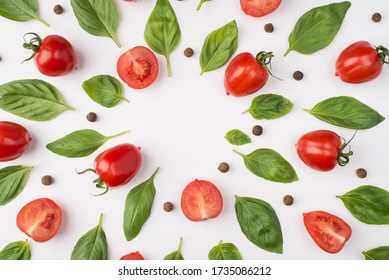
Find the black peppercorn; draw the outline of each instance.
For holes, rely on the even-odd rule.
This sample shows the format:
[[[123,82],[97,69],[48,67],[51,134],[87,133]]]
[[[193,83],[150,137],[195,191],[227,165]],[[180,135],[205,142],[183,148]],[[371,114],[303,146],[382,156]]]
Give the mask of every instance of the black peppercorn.
[[[293,78],[296,80],[302,80],[304,76],[304,74],[302,72],[297,70],[297,72],[296,70],[293,74]]]
[[[262,135],[263,131],[263,130],[262,126],[258,125],[255,125],[252,129],[252,131],[253,135],[258,136]]]
[[[264,25],[264,28],[265,32],[270,33],[272,33],[274,31],[274,27],[272,23],[268,23]]]
[[[95,122],[97,120],[97,116],[96,113],[92,112],[88,113],[86,117],[88,121],[93,122]]]
[[[166,202],[163,204],[163,209],[165,210],[163,211],[170,212],[172,211],[174,207],[172,203],[170,202]]]
[[[289,206],[293,204],[294,200],[294,198],[290,195],[286,195],[283,197],[283,201],[285,205]]]
[[[186,48],[184,51],[184,55],[187,57],[189,57],[193,56],[194,52],[192,48]]]
[[[380,22],[382,18],[381,14],[377,12],[373,14],[372,17],[372,21],[376,22]]]
[[[55,14],[62,14],[64,10],[63,11],[63,7],[60,5],[58,4],[54,6],[53,10]]]
[[[220,163],[218,168],[220,172],[225,173],[229,171],[229,164],[225,162],[222,162]]]
[[[53,183],[53,179],[50,175],[46,175],[41,178],[41,183],[46,186],[48,186],[52,184]]]
[[[367,175],[367,171],[363,168],[358,168],[356,171],[357,176],[360,178],[365,178]]]

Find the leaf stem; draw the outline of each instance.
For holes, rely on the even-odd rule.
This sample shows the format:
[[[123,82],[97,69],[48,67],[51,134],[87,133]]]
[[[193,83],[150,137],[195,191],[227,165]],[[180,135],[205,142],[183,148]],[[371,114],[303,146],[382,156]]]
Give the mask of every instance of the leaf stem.
[[[196,9],[196,11],[199,11],[201,9],[202,5],[205,1],[203,1],[201,0],[198,5]]]
[[[236,150],[233,149],[232,151],[239,155],[243,157],[245,157],[245,155]]]
[[[120,43],[116,37],[115,35],[111,35],[111,37],[114,41],[116,45],[120,48],[121,48],[121,44]]]
[[[183,239],[184,238],[180,237],[179,244],[177,251],[177,252],[181,252],[182,243]]]
[[[125,134],[130,132],[130,130],[125,130],[127,131],[124,131],[120,133],[113,135],[105,137],[108,139],[111,139]]]
[[[35,19],[39,21],[48,27],[50,27],[50,24],[45,21],[41,18],[39,17],[35,17]]]
[[[164,56],[166,57],[167,69],[168,77],[171,77],[172,75],[171,71],[170,56],[168,55]]]
[[[244,114],[250,111],[250,108],[246,110],[241,113],[242,114]]]
[[[286,52],[285,52],[283,56],[286,57],[292,49],[292,48],[289,47]]]
[[[103,213],[100,213],[99,221],[98,226],[99,227],[101,228],[102,224],[103,217]]]

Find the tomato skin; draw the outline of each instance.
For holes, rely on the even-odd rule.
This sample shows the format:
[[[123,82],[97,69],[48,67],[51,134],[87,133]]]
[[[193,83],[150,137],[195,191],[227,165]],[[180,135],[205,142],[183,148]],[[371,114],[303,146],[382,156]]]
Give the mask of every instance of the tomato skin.
[[[269,75],[268,71],[264,65],[257,61],[257,60],[252,54],[247,52],[243,52],[234,57],[229,64],[226,69],[224,77],[224,85],[227,95],[231,94],[236,97],[249,95],[257,91],[265,85],[268,79]]]
[[[382,62],[379,56],[378,56],[376,48],[368,42],[364,41],[359,41],[352,44],[343,50],[339,56],[336,61],[336,75],[344,82],[357,84],[373,80],[379,76],[382,71]]]
[[[327,252],[332,254],[337,253],[343,248],[345,243],[350,239],[352,233],[352,229],[345,221],[338,217],[332,214],[322,211],[314,211],[303,214],[303,218],[304,224],[308,232],[316,244],[322,249]]]
[[[32,201],[28,203],[18,212],[16,220],[17,226],[20,230],[26,234],[34,240],[38,242],[44,242],[49,240],[55,236],[58,232],[60,228],[62,220],[62,213],[61,209],[53,200],[46,198],[40,198]]]
[[[282,1],[283,0],[240,0],[240,2],[241,10],[246,14],[253,17],[262,17],[267,15],[271,13],[277,9],[280,5]]]
[[[144,260],[144,258],[142,254],[138,251],[134,252],[132,252],[121,257],[119,260]]]
[[[29,147],[30,143],[32,139],[28,130],[24,127],[16,123],[5,121],[0,121],[0,161],[8,161],[13,160],[19,157],[25,153]]]

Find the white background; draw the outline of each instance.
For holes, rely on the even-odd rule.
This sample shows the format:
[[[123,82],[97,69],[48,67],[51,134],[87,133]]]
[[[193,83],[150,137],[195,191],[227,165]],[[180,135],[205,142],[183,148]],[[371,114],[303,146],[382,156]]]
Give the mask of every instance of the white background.
[[[45,80],[58,88],[69,105],[75,107],[76,111],[69,111],[48,122],[32,122],[0,110],[0,119],[19,123],[29,130],[33,138],[32,146],[26,154],[14,161],[1,163],[0,167],[22,164],[34,166],[24,191],[12,202],[0,208],[0,248],[13,241],[28,239],[32,250],[32,259],[69,259],[73,248],[79,238],[98,223],[100,213],[104,213],[103,227],[107,236],[110,259],[117,259],[130,252],[139,250],[146,259],[160,259],[177,248],[180,236],[183,238],[182,255],[187,259],[197,260],[206,259],[211,248],[221,240],[234,243],[239,249],[244,259],[363,259],[362,251],[389,244],[388,225],[367,225],[355,219],[336,196],[362,185],[368,184],[388,189],[387,142],[388,120],[371,129],[358,132],[352,143],[354,154],[346,167],[336,167],[332,172],[320,172],[310,169],[299,160],[294,147],[296,140],[306,132],[319,129],[330,129],[349,140],[355,131],[329,125],[302,111],[327,98],[342,95],[352,96],[372,107],[384,116],[389,117],[388,84],[389,69],[384,69],[380,77],[371,82],[355,85],[343,83],[334,74],[335,61],[340,51],[355,41],[366,40],[376,45],[389,45],[388,29],[389,5],[383,1],[354,1],[336,38],[327,48],[312,55],[304,55],[294,52],[282,57],[288,46],[288,36],[299,17],[313,7],[331,3],[327,1],[285,0],[275,12],[263,18],[252,18],[241,12],[238,0],[215,0],[205,3],[200,11],[195,11],[198,1],[185,0],[181,1],[171,0],[182,31],[182,39],[176,51],[171,55],[172,77],[168,79],[164,57],[157,55],[160,68],[158,79],[148,89],[134,90],[125,86],[125,96],[129,101],[111,109],[103,108],[88,97],[81,87],[82,82],[95,75],[108,74],[118,77],[116,70],[117,59],[125,51],[138,45],[146,45],[143,38],[144,27],[156,1],[117,2],[121,17],[117,36],[123,47],[118,48],[111,39],[92,36],[80,28],[68,1],[40,1],[40,16],[52,25],[50,29],[37,21],[19,23],[0,17],[1,44],[0,49],[0,84],[19,79],[36,78]],[[225,95],[223,84],[224,67],[200,76],[199,55],[206,34],[235,19],[239,29],[239,46],[235,55],[241,52],[273,51],[275,56],[272,65],[273,73],[284,80],[270,78],[265,87],[251,96],[240,98]],[[82,170],[92,166],[96,154],[125,141],[141,147],[144,161],[140,171],[127,186],[113,190],[103,197],[94,197],[93,174],[78,175],[75,170]],[[234,211],[234,195],[255,197],[265,200],[273,206],[281,222],[284,241],[284,254],[275,254],[262,250],[247,240],[240,230]],[[23,34],[36,31],[43,38],[50,34],[57,34],[69,39],[79,55],[78,71],[62,77],[47,77],[39,73],[32,61],[20,64],[30,53],[22,48]],[[63,223],[57,236],[45,243],[36,243],[18,229],[14,220],[18,212],[28,201],[45,196],[56,201],[63,209]],[[321,250],[311,239],[303,226],[302,213],[321,209],[343,218],[353,228],[353,235],[340,253],[331,255]],[[212,181],[221,190],[224,200],[224,207],[220,216],[213,220],[195,223],[186,219],[179,208],[181,193],[187,184],[196,178]],[[155,179],[156,195],[151,215],[138,236],[132,242],[127,242],[122,231],[122,223],[125,198],[130,189],[149,178],[159,165],[160,170]],[[245,154],[263,147],[275,149],[293,165],[301,180],[291,184],[272,183],[255,176],[246,169],[241,158],[231,151],[235,148]],[[132,132],[108,142],[92,155],[84,158],[68,159],[52,153],[46,149],[45,145],[75,130],[92,128],[107,136],[127,130]],[[242,115],[254,97],[262,93],[278,93],[288,98],[295,104],[292,112],[280,119],[268,121],[256,121],[248,114]],[[240,147],[231,146],[224,138],[226,131],[237,128],[250,135],[253,143]],[[41,177],[47,174],[53,176],[56,182],[48,188],[40,184]],[[250,134],[255,124],[263,125],[264,133],[259,138]],[[223,174],[216,169],[221,161],[227,161],[231,167],[228,173]],[[368,177],[362,180],[355,175],[355,170],[362,166],[368,170]],[[296,202],[291,206],[285,206],[281,200],[285,194],[293,195]],[[161,207],[166,200],[175,204],[175,210],[167,214]],[[85,117],[90,110],[96,112],[99,119],[94,123],[88,122]],[[55,15],[51,8],[59,2],[66,11],[61,15]],[[305,75],[303,80],[295,81],[291,74],[296,70],[301,70]],[[384,16],[380,23],[373,23],[370,16],[377,11]],[[266,33],[262,27],[271,21],[275,27],[274,33]],[[182,53],[187,46],[195,50],[194,57],[187,58]]]

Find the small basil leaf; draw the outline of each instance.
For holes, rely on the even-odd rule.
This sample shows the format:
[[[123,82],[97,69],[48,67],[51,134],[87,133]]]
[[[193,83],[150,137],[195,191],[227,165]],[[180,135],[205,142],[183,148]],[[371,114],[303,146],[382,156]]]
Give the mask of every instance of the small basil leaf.
[[[181,253],[182,239],[183,238],[180,238],[179,245],[177,250],[165,256],[163,260],[184,260],[184,259]]]
[[[0,0],[0,15],[11,20],[21,22],[26,22],[35,19],[41,22],[47,26],[51,26],[48,23],[38,16],[38,0]]]
[[[99,36],[108,37],[112,38],[118,47],[120,48],[121,46],[116,36],[118,25],[119,24],[120,16],[116,6],[115,1],[111,0],[97,1],[93,0],[71,0],[71,6],[81,28],[87,32],[92,35]]]
[[[271,149],[261,148],[263,149],[258,149],[247,155],[245,155],[233,149],[233,151],[243,157],[246,168],[250,171],[255,175],[269,181],[284,183],[290,183],[296,181],[298,181],[298,177],[294,169],[287,160],[284,159],[280,154],[275,151]]]
[[[221,240],[220,243],[213,247],[210,251],[208,255],[208,259],[211,260],[242,260],[242,257],[237,247],[232,243],[223,243]]]
[[[292,109],[294,105],[291,101],[284,97],[280,95],[274,94],[261,94],[253,99],[251,105],[249,109],[243,112],[244,113],[249,112],[252,117],[257,120],[264,120],[262,119],[270,120],[279,118],[289,113]]]
[[[355,218],[367,224],[389,224],[389,192],[383,189],[373,186],[369,185],[365,185],[357,188],[337,197],[341,199],[345,206]]]
[[[27,240],[24,241],[18,241],[10,243],[3,248],[0,252],[0,260],[30,260],[31,256],[30,248]]]
[[[366,251],[362,252],[362,253],[365,257],[366,260],[389,260],[389,246],[382,246]]]
[[[124,134],[128,132],[127,130],[123,132],[115,135],[109,136],[105,136],[96,131],[89,129],[81,129],[83,130],[78,130],[66,135],[65,136],[46,145],[46,148],[56,154],[69,158],[84,157],[89,155],[96,151],[100,146],[110,139],[117,137]]]
[[[237,49],[238,45],[238,29],[235,19],[222,27],[213,31],[205,38],[200,55],[200,66],[202,70],[200,74],[217,69],[225,64],[231,57]]]
[[[127,241],[130,241],[136,237],[139,233],[141,229],[149,217],[151,212],[156,190],[153,181],[155,176],[159,169],[158,167],[150,178],[132,189],[128,194],[126,199],[124,212],[123,227],[124,233]]]
[[[239,129],[234,129],[229,131],[228,131],[225,136],[226,139],[230,144],[235,145],[242,145],[250,143],[251,141],[250,137]]]
[[[77,242],[71,254],[71,260],[108,260],[108,253],[107,246],[106,235],[102,227],[102,222],[103,214],[100,214],[99,224],[84,234]]]
[[[330,124],[342,127],[354,129],[367,129],[375,126],[385,120],[385,118],[372,108],[352,97],[344,96],[337,97],[333,97],[322,101],[315,105],[311,110],[305,109],[304,110],[319,119]]]
[[[286,56],[290,51],[294,50],[303,54],[311,54],[328,46],[332,42],[341,26],[347,12],[351,5],[349,1],[338,3],[334,3],[327,5],[314,8],[304,14],[297,22],[288,39],[289,43],[289,47],[283,56]]]
[[[5,205],[10,202],[18,196],[23,190],[26,184],[28,176],[32,167],[26,166],[11,166],[0,169],[0,206]]]
[[[283,250],[283,237],[280,223],[276,213],[270,204],[262,200],[256,198],[235,196],[235,208],[236,216],[240,226],[241,230],[247,238],[247,239],[260,248],[272,252],[282,254]]]
[[[198,5],[196,9],[198,11],[199,11],[204,3],[208,1],[212,1],[210,0],[201,0]]]

